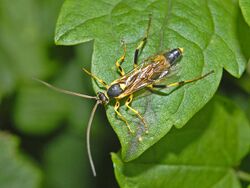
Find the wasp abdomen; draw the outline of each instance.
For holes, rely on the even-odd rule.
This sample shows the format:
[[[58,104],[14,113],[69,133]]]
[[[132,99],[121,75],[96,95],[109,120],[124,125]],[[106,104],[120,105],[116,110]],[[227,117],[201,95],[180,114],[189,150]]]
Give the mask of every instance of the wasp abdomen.
[[[174,49],[165,53],[164,55],[165,57],[171,65],[173,65],[181,58],[183,51],[183,49],[181,48],[177,48],[175,49]]]
[[[119,96],[122,92],[123,94],[123,89],[119,86],[121,85],[117,83],[112,85],[108,88],[107,93],[108,97],[113,98]]]

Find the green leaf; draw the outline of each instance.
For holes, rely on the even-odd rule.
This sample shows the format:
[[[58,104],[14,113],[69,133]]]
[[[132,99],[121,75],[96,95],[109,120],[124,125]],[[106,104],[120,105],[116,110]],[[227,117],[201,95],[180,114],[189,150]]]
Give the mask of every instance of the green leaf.
[[[250,50],[249,52],[250,44],[250,34],[249,36],[250,31],[250,27],[245,21],[242,14],[240,14],[237,19],[238,27],[237,25],[238,38],[241,48],[242,51],[245,57],[248,61],[249,63],[250,55]],[[246,65],[246,70],[247,68],[248,72],[250,71],[248,67],[250,66]]]
[[[48,10],[48,8],[42,7],[40,5],[36,0],[20,0],[14,3],[7,0],[0,0],[0,24],[1,22],[0,36],[0,100],[5,95],[13,93],[15,87],[25,83],[33,77],[43,77],[49,75],[55,66],[48,58],[47,49],[48,43],[46,43],[49,39],[47,33],[53,24],[51,16],[49,23],[47,18],[47,27],[44,26],[41,14],[45,9]],[[52,38],[50,35],[50,43],[52,43]],[[44,40],[45,36],[47,40]],[[55,8],[53,11],[56,12]]]
[[[244,76],[242,76],[242,77],[237,83],[246,93],[250,94],[250,81],[249,83],[250,78],[250,74],[244,74]],[[250,66],[250,63],[249,64]]]
[[[246,22],[247,22],[250,27],[250,1],[246,0],[239,0],[239,4],[244,17]]]
[[[181,68],[179,71],[180,80],[191,79],[213,70],[216,73],[196,83],[183,86],[170,93],[167,89],[162,91],[169,94],[166,95],[150,94],[148,95],[138,94],[132,103],[132,107],[138,110],[143,116],[149,127],[149,135],[144,134],[142,123],[134,115],[127,111],[123,103],[120,111],[130,123],[136,135],[129,134],[123,121],[116,117],[112,103],[106,106],[108,119],[119,138],[122,148],[122,156],[124,160],[128,161],[136,158],[152,145],[169,132],[173,126],[180,128],[185,125],[188,120],[205,105],[214,94],[220,82],[223,68],[236,77],[240,77],[245,68],[246,61],[243,56],[237,37],[236,29],[238,24],[235,21],[239,13],[239,9],[233,1],[227,0],[219,3],[216,1],[180,1],[174,0],[170,2],[163,0],[137,1],[133,0],[125,1],[118,1],[65,0],[57,24],[55,38],[56,43],[62,45],[74,45],[94,39],[94,48],[91,72],[109,83],[119,77],[115,64],[115,62],[122,54],[120,40],[123,39],[127,45],[127,50],[126,61],[123,65],[126,72],[132,69],[133,56],[135,48],[144,35],[147,26],[148,18],[148,14],[152,13],[152,22],[150,30],[148,42],[140,56],[140,61],[157,52],[171,48],[182,47],[185,49],[184,56],[179,64]],[[100,87],[94,82],[95,91],[99,91]],[[143,141],[139,142],[141,136]]]
[[[112,154],[112,158],[114,166],[116,177],[120,186],[128,188],[131,187],[156,187],[187,188],[191,187],[194,188],[199,187],[208,188],[213,187],[220,188],[229,187],[234,188],[241,187],[237,175],[236,168],[240,163],[241,159],[248,153],[250,146],[250,125],[244,113],[240,108],[230,101],[217,96],[203,109],[193,117],[185,127],[181,129],[174,129],[166,136],[137,159],[127,163],[122,161],[119,154]]]
[[[80,107],[84,107],[83,102],[81,99],[64,95],[64,94],[53,91],[50,89],[45,87],[32,79],[33,85],[22,87],[18,93],[17,98],[14,114],[14,118],[16,123],[15,126],[24,133],[41,135],[50,133],[58,127],[60,121],[68,119],[76,118],[75,121],[81,121],[77,123],[81,125],[81,131],[82,129],[82,119],[76,117],[80,117],[80,112],[82,117],[88,117],[87,111],[83,115],[82,111],[78,110]],[[76,64],[72,63],[60,72],[59,79],[56,80],[54,85],[63,88],[74,91],[79,91],[82,86],[81,75],[82,77],[82,72]]]
[[[0,152],[1,150],[0,159],[0,187],[3,188],[18,188],[22,187],[29,188],[37,188],[41,186],[41,172],[39,168],[35,165],[29,161],[18,151],[19,140],[15,137],[3,132],[0,132]]]
[[[15,124],[16,128],[25,133],[31,134],[42,135],[49,133],[60,125],[57,123],[66,115],[68,102],[65,101],[66,97],[53,91],[45,89],[43,86],[39,86],[39,84],[34,81],[37,86],[35,87],[22,87],[19,92],[17,98],[14,114]]]
[[[85,187],[91,187],[89,180],[86,175],[90,170],[90,166],[87,159],[87,154],[83,150],[83,139],[77,135],[69,134],[70,133],[64,134],[54,139],[48,144],[44,153],[45,163],[45,172],[46,176],[45,181],[45,188],[67,188],[72,187],[76,188]]]
[[[3,97],[3,96],[7,94],[8,93],[9,93],[14,89],[15,83],[13,79],[11,70],[9,68],[6,64],[2,63],[3,62],[6,60],[3,58],[2,59],[2,54],[0,51],[0,101]]]

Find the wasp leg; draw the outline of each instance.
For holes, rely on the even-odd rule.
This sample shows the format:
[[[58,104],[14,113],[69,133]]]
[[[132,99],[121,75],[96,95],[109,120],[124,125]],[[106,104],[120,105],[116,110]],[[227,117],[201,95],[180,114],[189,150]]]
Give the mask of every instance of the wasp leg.
[[[108,88],[108,86],[106,82],[94,75],[88,71],[84,68],[81,69],[85,72],[85,73],[89,75],[94,79],[104,86],[104,87]]]
[[[158,88],[156,87],[160,85],[153,84],[155,85],[152,84],[145,87],[150,91],[154,92],[155,91],[159,91],[155,88]],[[165,86],[165,85],[164,84],[164,86]]]
[[[119,101],[116,101],[116,103],[114,109],[119,118],[123,121],[124,121],[129,131],[129,133],[134,133],[131,128],[124,116],[117,110],[119,109],[120,105]]]
[[[167,88],[171,87],[180,86],[185,84],[194,82],[200,80],[213,73],[215,72],[213,70],[199,77],[193,79],[181,81],[173,83],[166,85],[159,85],[153,84],[152,87],[155,88]]]
[[[141,40],[134,53],[134,67],[135,69],[138,65],[138,60],[139,50],[143,48],[147,40],[150,27],[151,23],[151,20],[152,18],[150,13],[149,18],[148,25],[145,35],[142,40]]]
[[[115,63],[118,70],[121,76],[124,76],[125,74],[124,70],[121,66],[125,59],[126,51],[126,45],[124,41],[122,41],[124,53],[123,54],[116,62],[117,63]]]
[[[148,132],[148,127],[144,119],[138,111],[134,109],[129,105],[132,101],[133,99],[133,95],[131,94],[128,99],[127,99],[125,103],[126,107],[136,114],[139,119],[143,122],[145,129],[146,135]]]

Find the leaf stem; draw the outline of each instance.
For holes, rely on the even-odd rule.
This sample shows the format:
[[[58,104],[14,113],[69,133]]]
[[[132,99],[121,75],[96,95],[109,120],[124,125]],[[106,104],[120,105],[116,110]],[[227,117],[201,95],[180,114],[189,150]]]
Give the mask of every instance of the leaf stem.
[[[237,170],[237,175],[239,178],[240,179],[247,182],[250,182],[250,174],[246,172],[239,170],[238,172]]]

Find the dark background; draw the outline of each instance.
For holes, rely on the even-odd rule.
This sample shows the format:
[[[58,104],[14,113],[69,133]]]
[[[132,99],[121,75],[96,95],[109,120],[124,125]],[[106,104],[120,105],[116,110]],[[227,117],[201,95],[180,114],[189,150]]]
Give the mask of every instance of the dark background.
[[[33,77],[41,79],[60,87],[66,89],[91,95],[95,95],[91,83],[91,79],[80,69],[83,67],[90,69],[91,58],[92,54],[93,42],[91,42],[76,46],[56,46],[53,39],[56,20],[60,10],[63,0],[23,0],[14,2],[5,0],[1,0],[0,7],[0,115],[0,130],[15,135],[20,139],[20,151],[42,171],[42,181],[43,187],[63,188],[72,187],[117,187],[114,175],[110,154],[111,151],[117,152],[120,146],[117,138],[107,121],[104,108],[100,106],[95,115],[91,137],[92,153],[96,165],[97,177],[93,177],[87,157],[85,135],[87,122],[91,111],[94,105],[94,101],[87,100],[58,93],[49,89],[32,79]]]

